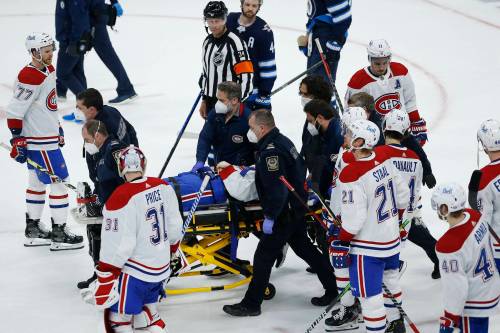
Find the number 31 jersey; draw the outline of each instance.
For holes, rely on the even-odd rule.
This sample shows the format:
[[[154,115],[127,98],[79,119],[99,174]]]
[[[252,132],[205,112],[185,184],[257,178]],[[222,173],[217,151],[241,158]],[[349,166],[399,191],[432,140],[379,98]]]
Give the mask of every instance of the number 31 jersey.
[[[101,235],[101,242],[100,261],[120,268],[125,273],[147,282],[159,282],[165,280],[170,274],[170,245],[176,244],[180,240],[183,221],[180,214],[177,198],[172,187],[159,178],[151,178],[147,177],[120,185],[113,193],[106,203],[103,213],[103,225]]]
[[[496,314],[500,291],[500,278],[493,259],[490,234],[485,220],[480,213],[471,209],[466,209],[464,220],[451,228],[440,238],[436,245],[436,252],[439,259],[442,281],[445,311],[457,316],[486,317]]]

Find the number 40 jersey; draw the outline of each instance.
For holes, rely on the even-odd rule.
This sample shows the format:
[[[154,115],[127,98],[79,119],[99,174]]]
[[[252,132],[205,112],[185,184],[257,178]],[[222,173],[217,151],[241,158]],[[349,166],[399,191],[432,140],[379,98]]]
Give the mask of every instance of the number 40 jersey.
[[[496,314],[500,291],[500,277],[496,270],[492,252],[491,237],[484,217],[478,212],[471,209],[465,209],[465,220],[450,228],[439,240],[435,248],[439,259],[443,290],[445,313],[457,316],[480,317],[488,317]]]
[[[140,280],[148,282],[161,282],[170,276],[170,247],[180,241],[183,222],[180,214],[177,198],[173,188],[161,179],[148,177],[139,179],[119,186],[107,201],[103,213],[103,225],[101,235],[101,240],[100,262],[120,268],[124,272]]]

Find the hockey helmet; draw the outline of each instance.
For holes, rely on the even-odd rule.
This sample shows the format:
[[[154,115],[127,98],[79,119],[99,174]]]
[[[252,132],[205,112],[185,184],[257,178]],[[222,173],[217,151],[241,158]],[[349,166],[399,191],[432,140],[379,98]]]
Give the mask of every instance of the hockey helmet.
[[[385,39],[379,39],[375,40],[371,40],[368,45],[367,50],[368,55],[368,59],[370,62],[372,58],[382,58],[391,57],[392,53],[390,47],[388,43]]]
[[[477,139],[482,145],[485,151],[500,151],[500,121],[493,119],[488,119],[482,123],[480,127],[477,132]]]
[[[127,172],[141,172],[144,176],[147,163],[146,157],[141,150],[137,147],[130,145],[130,146],[121,150],[118,154],[117,160],[119,175],[123,178]]]
[[[350,137],[350,144],[351,149],[373,149],[377,143],[379,139],[380,135],[380,131],[376,124],[368,120],[362,119],[358,119],[351,124],[348,128],[348,134]],[[360,138],[364,140],[363,146],[356,147],[352,146],[354,141]]]
[[[206,6],[203,12],[205,20],[206,19],[223,19],[227,18],[228,10],[223,1],[210,1]]]
[[[434,210],[436,210],[441,217],[447,217],[440,214],[440,207],[443,205],[447,205],[448,213],[456,212],[465,209],[467,200],[465,191],[458,183],[452,182],[448,182],[450,183],[441,184],[436,187],[432,194],[431,201],[431,205]]]
[[[46,33],[32,32],[34,33],[31,33],[26,37],[25,46],[27,50],[31,55],[33,51],[35,51],[39,52],[41,48],[48,46],[52,46],[54,51],[55,51],[55,44],[51,36]]]
[[[344,110],[344,112],[341,118],[343,130],[345,132],[352,123],[357,120],[361,119],[366,120],[367,118],[367,114],[365,110],[361,107],[349,107]]]
[[[385,116],[383,120],[382,127],[383,131],[394,131],[399,133],[405,135],[408,130],[410,126],[410,120],[408,115],[406,111],[401,110],[397,109],[393,109]]]

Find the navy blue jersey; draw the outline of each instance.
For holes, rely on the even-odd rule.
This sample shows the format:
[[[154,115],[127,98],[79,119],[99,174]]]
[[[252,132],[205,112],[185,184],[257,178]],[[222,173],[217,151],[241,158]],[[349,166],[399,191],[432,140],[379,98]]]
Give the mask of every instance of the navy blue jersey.
[[[121,114],[116,108],[106,105],[104,105],[102,110],[97,113],[95,119],[103,122],[109,134],[123,143],[127,145],[131,144],[137,147],[139,146],[137,137],[136,132],[134,128]]]
[[[239,25],[239,21],[240,13],[230,13],[227,18],[226,27],[232,32],[238,35],[246,42],[254,70],[254,76],[253,80],[254,88],[254,92],[258,92],[259,96],[268,96],[271,92],[277,76],[275,57],[275,49],[273,32],[267,23],[258,16],[254,23],[247,27]]]
[[[344,139],[342,134],[342,130],[339,118],[332,118],[325,133],[320,133],[321,145],[321,154],[323,157],[325,163],[321,173],[319,187],[320,185],[320,191],[322,195],[326,195],[328,190],[331,185],[333,174],[338,153],[343,143]]]
[[[308,21],[306,27],[313,40],[317,37],[326,42],[326,46],[330,48],[333,51],[340,51],[341,46],[344,44],[347,37],[347,31],[352,21],[351,12],[351,4],[352,0],[308,0],[308,11],[307,9]]]
[[[240,104],[240,112],[236,115],[232,117],[226,122],[225,115],[217,114],[214,110],[210,111],[207,119],[200,133],[197,146],[196,160],[205,162],[213,145],[215,163],[225,161],[231,164],[248,166],[254,164],[254,153],[256,149],[255,145],[249,142],[247,137],[247,133],[249,129],[248,122],[248,118],[250,114],[250,110],[243,105],[245,104]]]
[[[85,33],[90,31],[90,3],[85,0],[74,0],[70,1],[60,0],[56,2],[55,20],[56,30],[56,39],[61,43],[67,44],[78,41],[82,36]]]

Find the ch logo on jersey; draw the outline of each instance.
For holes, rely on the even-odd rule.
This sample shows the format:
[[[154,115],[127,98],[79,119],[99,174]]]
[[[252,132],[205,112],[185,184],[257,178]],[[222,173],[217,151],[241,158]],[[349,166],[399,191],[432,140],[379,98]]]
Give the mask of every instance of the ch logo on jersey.
[[[379,97],[375,102],[375,109],[379,114],[384,115],[394,109],[401,109],[401,105],[399,93],[395,92],[396,93],[391,93],[385,94]]]
[[[223,64],[224,60],[224,55],[221,51],[217,51],[214,55],[213,60],[214,65],[217,66],[221,66]]]
[[[233,142],[238,144],[243,142],[243,137],[239,135],[234,135],[233,134],[232,139]]]
[[[50,93],[48,95],[46,101],[46,106],[48,110],[53,111],[57,111],[57,101],[56,90],[54,89],[52,89]]]

